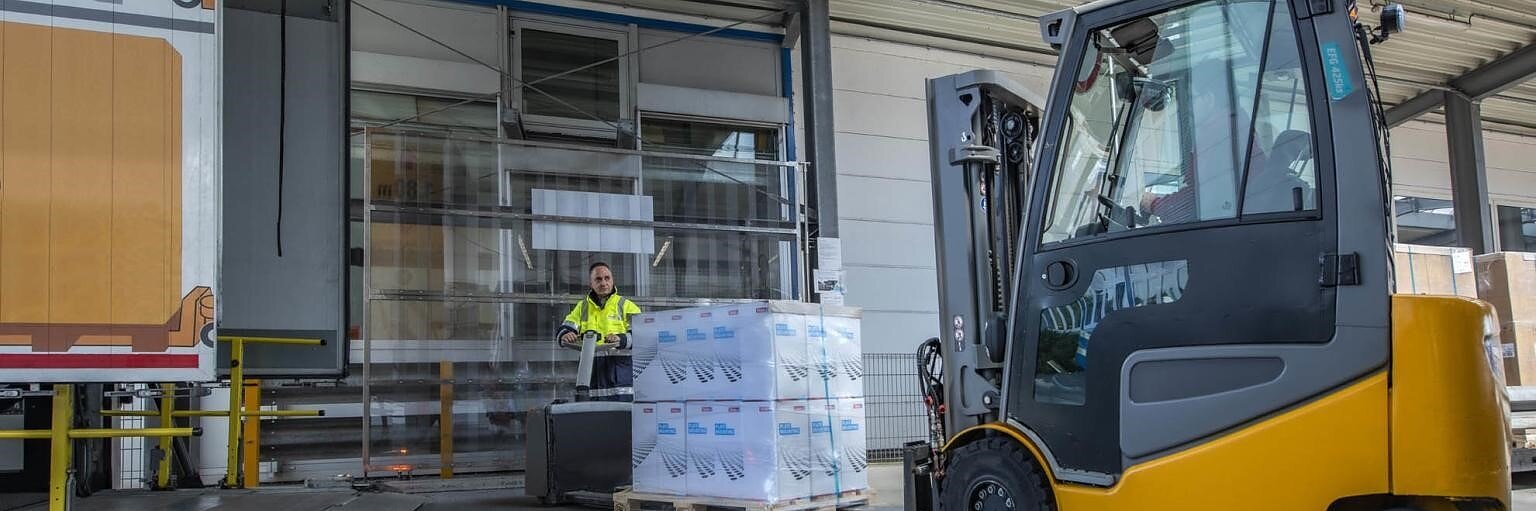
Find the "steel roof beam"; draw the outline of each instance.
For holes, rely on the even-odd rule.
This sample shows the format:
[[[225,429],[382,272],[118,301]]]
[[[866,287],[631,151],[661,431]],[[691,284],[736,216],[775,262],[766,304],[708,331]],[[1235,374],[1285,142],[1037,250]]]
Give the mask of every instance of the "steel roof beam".
[[[1451,80],[1447,84],[1450,90],[1445,92],[1462,95],[1473,101],[1481,100],[1536,77],[1536,45],[1528,45]],[[1445,93],[1438,90],[1428,90],[1387,110],[1387,119],[1390,126],[1396,126],[1437,109],[1444,104]]]

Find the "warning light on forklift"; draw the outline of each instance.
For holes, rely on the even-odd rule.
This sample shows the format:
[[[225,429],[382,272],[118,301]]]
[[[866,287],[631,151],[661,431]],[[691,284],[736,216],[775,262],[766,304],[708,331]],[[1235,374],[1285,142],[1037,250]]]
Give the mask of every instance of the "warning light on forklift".
[[[1351,3],[1349,10],[1349,17],[1352,22],[1359,22],[1359,12],[1358,5]]]

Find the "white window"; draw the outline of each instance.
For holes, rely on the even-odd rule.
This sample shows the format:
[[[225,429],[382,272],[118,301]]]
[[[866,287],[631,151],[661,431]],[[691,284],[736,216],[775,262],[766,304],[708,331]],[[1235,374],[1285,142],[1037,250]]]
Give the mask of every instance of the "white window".
[[[632,28],[613,25],[583,25],[543,19],[515,18],[512,23],[512,105],[520,113],[525,129],[533,132],[576,137],[614,139],[621,128],[632,131],[634,122],[635,59],[629,53],[635,46],[636,35]]]

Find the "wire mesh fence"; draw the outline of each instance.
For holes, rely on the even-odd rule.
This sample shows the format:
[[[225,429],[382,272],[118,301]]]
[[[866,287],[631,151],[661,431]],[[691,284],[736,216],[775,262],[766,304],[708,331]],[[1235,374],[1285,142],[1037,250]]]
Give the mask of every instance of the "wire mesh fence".
[[[867,454],[870,461],[875,462],[901,461],[901,447],[908,442],[928,439],[927,417],[918,383],[916,354],[886,353],[865,353],[864,357],[867,436]]]

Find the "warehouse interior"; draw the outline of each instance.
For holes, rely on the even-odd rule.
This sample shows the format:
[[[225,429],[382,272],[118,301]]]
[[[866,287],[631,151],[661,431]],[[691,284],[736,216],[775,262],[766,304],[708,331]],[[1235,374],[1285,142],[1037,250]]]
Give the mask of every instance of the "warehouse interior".
[[[1028,89],[1045,91],[1057,60],[1057,51],[1041,39],[1041,17],[1084,3],[1069,0],[219,0],[222,119],[218,335],[319,340],[321,345],[252,344],[244,348],[245,406],[314,415],[247,419],[243,467],[229,467],[230,435],[225,418],[191,417],[202,436],[175,440],[174,494],[208,496],[230,473],[276,494],[304,486],[321,492],[461,490],[521,495],[531,409],[574,394],[579,354],[552,341],[563,317],[587,293],[591,265],[609,264],[619,291],[647,311],[782,300],[861,308],[869,460],[899,466],[905,443],[929,440],[929,419],[918,386],[918,344],[948,328],[940,313],[924,79],[991,68]],[[1536,0],[1405,0],[1409,29],[1375,49],[1381,99],[1391,126],[1392,212],[1397,244],[1399,292],[1478,296],[1471,258],[1497,252],[1536,252]],[[162,456],[155,438],[119,438],[77,448],[96,460],[85,485],[105,498],[154,487]],[[0,484],[28,497],[2,509],[33,509],[47,486],[47,441],[0,440]],[[15,399],[19,406],[0,408],[0,429],[47,427],[47,398]],[[160,382],[138,382],[97,388],[92,395],[124,410],[156,411],[153,399],[100,398],[101,391],[132,395]],[[213,388],[174,400],[180,410],[232,406],[229,388]],[[77,509],[172,505],[150,501],[75,500]],[[115,428],[152,427],[153,417],[97,418]],[[900,481],[880,495],[877,507],[901,505]],[[231,345],[219,343],[220,378],[228,378]],[[1358,2],[1363,18],[1375,17],[1388,3]],[[99,1],[50,3],[80,9],[100,8]],[[430,498],[412,500],[401,509],[428,505]]]

